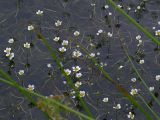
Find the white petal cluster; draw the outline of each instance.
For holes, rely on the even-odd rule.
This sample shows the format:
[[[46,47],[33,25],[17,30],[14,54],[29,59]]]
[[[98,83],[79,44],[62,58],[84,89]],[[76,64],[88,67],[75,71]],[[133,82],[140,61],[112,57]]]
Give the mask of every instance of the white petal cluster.
[[[61,47],[60,49],[59,47],[59,51],[62,53],[66,52],[67,49],[65,47]]]
[[[80,73],[76,73],[75,77],[76,75],[76,78],[78,78],[82,77],[82,73],[78,72]]]
[[[76,50],[74,52],[73,50],[72,57],[75,58],[79,58],[82,54],[80,51]]]
[[[14,54],[15,53],[11,52],[11,48],[7,47],[4,51],[6,53],[6,57],[10,58],[8,59],[11,60],[14,58]]]
[[[113,107],[113,108],[117,110],[121,109],[121,105],[119,104],[117,104],[117,105]]]
[[[144,64],[144,60],[142,58],[139,62],[139,64]]]
[[[79,36],[80,34],[80,32],[79,31],[75,31],[74,34],[74,36]]]
[[[96,34],[97,35],[99,35],[103,33],[103,30],[101,29],[100,28]]]
[[[156,75],[155,79],[158,81],[160,81],[160,75]]]
[[[67,46],[68,44],[68,40],[63,40],[62,43],[63,46]]]
[[[80,97],[85,97],[85,91],[80,91],[79,93]]]
[[[40,16],[44,15],[43,14],[43,11],[39,10],[35,12],[37,13],[36,14]]]
[[[28,48],[32,47],[29,45],[31,44],[27,42],[25,43],[24,44],[24,48],[30,49]]]
[[[150,92],[154,91],[154,86],[150,87],[149,86],[149,91],[152,91]]]
[[[53,40],[56,42],[58,42],[60,39],[60,37],[55,37]]]
[[[55,26],[57,27],[62,25],[62,21],[58,20],[55,22]]]
[[[8,41],[8,43],[12,44],[13,42],[14,44],[14,39],[12,38],[11,37]]]
[[[35,86],[30,84],[29,84],[27,89],[30,91],[33,91],[35,88]]]
[[[72,69],[74,72],[77,72],[81,70],[81,67],[77,66],[73,66]]]
[[[131,112],[129,112],[127,116],[129,119],[134,119],[135,115]]]
[[[30,31],[34,30],[34,26],[33,25],[29,25],[28,27],[28,31]]]
[[[136,82],[136,78],[132,78],[131,80],[132,82]]]
[[[160,30],[156,30],[158,31],[155,31],[155,35],[158,36],[160,36]]]
[[[131,89],[131,90],[130,94],[134,96],[134,95],[138,94],[138,89]]]
[[[112,37],[113,35],[113,34],[109,32],[107,33],[108,37]]]
[[[65,75],[70,75],[71,74],[71,70],[67,69],[66,69],[63,71],[67,74]]]
[[[19,70],[18,74],[20,75],[24,75],[24,70]]]
[[[75,84],[75,87],[78,88],[82,85],[82,82],[77,81]]]
[[[107,98],[109,97],[105,97],[105,99],[104,97],[102,101],[106,103],[106,101],[107,103],[109,99]]]
[[[53,67],[52,66],[51,63],[48,63],[47,66],[49,68]]]

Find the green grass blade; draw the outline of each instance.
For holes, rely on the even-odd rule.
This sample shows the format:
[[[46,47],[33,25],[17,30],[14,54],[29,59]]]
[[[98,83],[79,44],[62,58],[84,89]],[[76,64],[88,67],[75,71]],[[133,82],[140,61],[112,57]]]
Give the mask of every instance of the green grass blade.
[[[139,97],[147,107],[152,113],[156,118],[158,120],[160,120],[160,118],[151,108],[146,102],[143,97],[139,94],[138,97],[139,95]]]
[[[140,30],[150,39],[155,43],[158,45],[160,45],[160,41],[155,37],[147,30],[142,26],[138,23],[129,15],[122,9],[117,6],[115,2],[112,1],[114,0],[106,0],[106,2],[107,2],[113,6],[117,11],[123,15],[135,26]]]
[[[17,83],[13,82],[14,81],[13,79],[8,76],[10,75],[8,75],[1,70],[0,71],[0,75],[4,76],[3,77],[8,78],[10,79],[7,79],[7,80],[0,77],[0,81],[16,88],[25,96],[31,100],[30,98],[31,98],[31,95],[38,97],[44,100],[51,105],[56,105],[63,108],[64,109],[77,115],[78,116],[79,116],[87,120],[94,120],[94,119],[79,112],[59,102],[53,99],[46,98],[46,97],[32,91],[30,91],[24,88]],[[2,75],[1,73],[5,74],[5,76]],[[32,101],[32,102],[36,103],[33,101]],[[28,97],[29,95],[30,97]]]
[[[56,54],[53,49],[45,38],[44,36],[43,38],[43,35],[39,33],[37,33],[37,36],[43,43],[49,51],[50,52],[52,57],[55,61],[57,65],[60,69],[62,74],[64,75],[67,80],[67,82],[71,88],[75,91],[76,95],[80,102],[82,106],[88,115],[93,118],[93,116],[86,104],[83,99],[79,96],[78,91],[75,87],[73,83],[71,78],[69,77],[71,76],[67,76],[62,65],[61,66],[61,62],[58,58]]]
[[[124,96],[128,98],[129,101],[143,113],[147,119],[148,120],[153,120],[151,116],[148,112],[149,111],[147,111],[133,98],[122,85],[118,84],[115,80],[113,80],[110,76],[103,68],[103,67],[100,66],[95,59],[91,57],[91,62],[93,62],[102,73],[106,79],[110,81],[111,83],[115,85],[115,86]],[[77,41],[77,45],[79,45],[82,50],[89,56],[89,54],[88,50],[79,43]]]
[[[133,69],[138,77],[142,82],[145,87],[153,98],[160,107],[160,102],[151,91],[150,91],[148,86],[145,81],[140,74],[133,62],[129,55],[128,50],[127,52],[127,48],[123,47],[125,53],[128,58],[129,62],[130,62]]]

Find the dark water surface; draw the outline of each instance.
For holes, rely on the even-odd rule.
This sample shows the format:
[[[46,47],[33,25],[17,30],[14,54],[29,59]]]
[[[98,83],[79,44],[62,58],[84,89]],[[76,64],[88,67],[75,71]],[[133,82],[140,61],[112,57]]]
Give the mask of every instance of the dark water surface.
[[[61,95],[65,92],[70,93],[71,89],[69,86],[64,84],[65,79],[57,68],[56,64],[52,59],[48,51],[41,41],[37,39],[36,34],[27,30],[27,26],[32,24],[39,31],[45,36],[47,40],[57,53],[59,57],[63,58],[63,64],[65,68],[72,69],[72,66],[79,65],[81,68],[81,73],[84,75],[79,79],[83,84],[80,88],[80,90],[85,90],[86,94],[84,98],[89,107],[94,114],[97,120],[128,120],[127,115],[131,110],[135,115],[135,120],[146,120],[145,116],[137,109],[116,89],[114,85],[107,81],[101,73],[90,61],[86,56],[85,52],[81,48],[77,47],[75,41],[79,42],[92,53],[100,52],[100,54],[95,57],[100,63],[107,64],[104,68],[110,75],[115,80],[126,88],[130,92],[132,88],[136,88],[140,90],[140,93],[148,103],[152,100],[150,95],[142,83],[135,74],[122,48],[124,42],[128,48],[128,52],[133,58],[133,62],[140,72],[143,78],[149,87],[154,87],[153,93],[160,94],[160,82],[155,80],[155,76],[160,74],[160,49],[140,31],[124,18],[125,17],[116,12],[110,5],[108,9],[103,8],[106,4],[105,0],[0,0],[0,68],[9,73],[19,83],[23,82],[24,87],[26,87],[30,84],[35,84],[35,91],[36,91],[46,96],[53,95]],[[35,107],[31,107],[29,101],[24,98],[17,90],[2,83],[0,83],[0,120],[47,120],[46,116],[39,110]],[[145,9],[141,10],[139,14],[134,12],[137,6],[141,4],[142,0],[130,0],[128,1],[118,0],[117,5],[120,4],[127,11],[127,7],[131,6],[131,10],[127,12],[147,29],[154,34],[156,30],[160,29],[160,25],[158,25],[158,21],[160,21],[160,0],[148,0],[145,5]],[[58,48],[62,45],[52,40],[59,35],[61,40],[69,40],[69,44],[64,55],[62,55],[58,52]],[[15,55],[13,60],[14,64],[9,61],[5,56],[4,49],[7,47],[11,47]],[[83,54],[81,58],[76,61],[72,58],[72,52],[76,49],[80,50]],[[138,41],[135,37],[141,34],[143,43],[140,47],[137,47]],[[154,101],[152,107],[160,116],[160,109]],[[24,48],[23,44],[27,42],[32,43],[34,46],[29,49]],[[79,118],[69,115],[65,115],[64,118],[71,120],[78,120]],[[54,24],[58,20],[62,21],[62,25],[58,28]],[[121,110],[116,110],[112,108],[117,104],[121,104]],[[36,15],[36,10],[41,10],[44,12],[43,16]],[[73,35],[74,31],[80,31],[80,36],[76,37]],[[8,43],[9,38],[14,38],[15,41],[12,45]],[[18,75],[18,70],[24,70],[25,74],[22,76]],[[108,104],[102,101],[105,96],[109,98]],[[96,36],[97,31],[101,29],[105,32]],[[133,97],[145,106],[143,102],[136,96]],[[144,59],[144,64],[139,64],[139,60]],[[130,80],[133,78],[138,78],[135,83]],[[113,33],[112,37],[107,36],[108,32]],[[47,67],[47,63],[51,63],[52,68]],[[72,100],[76,105],[77,103],[73,98]],[[135,54],[138,51],[143,54]],[[110,11],[113,15],[108,15]],[[123,68],[119,69],[122,64]],[[151,28],[155,26],[155,30]],[[92,43],[94,46],[90,47]],[[29,66],[26,67],[27,62]],[[83,109],[79,111],[83,112]],[[155,36],[159,39],[160,37]]]

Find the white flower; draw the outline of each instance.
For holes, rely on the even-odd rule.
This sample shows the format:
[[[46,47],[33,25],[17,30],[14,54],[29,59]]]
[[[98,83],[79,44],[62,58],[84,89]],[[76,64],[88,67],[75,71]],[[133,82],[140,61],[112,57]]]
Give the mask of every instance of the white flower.
[[[71,90],[71,95],[74,95],[75,93],[74,89],[72,92]]]
[[[144,42],[142,40],[138,40],[140,46],[142,43]]]
[[[105,98],[104,97],[102,101],[104,102],[108,102],[109,98],[108,100],[108,97]]]
[[[59,47],[59,51],[63,53],[66,52],[66,48],[65,47],[61,47],[60,49]]]
[[[95,6],[96,4],[95,3],[91,3],[91,6]]]
[[[36,88],[34,87],[36,86],[32,85],[29,84],[27,89],[30,91],[32,91]]]
[[[35,13],[38,15],[42,16],[43,15],[43,11],[39,10]]]
[[[63,46],[67,46],[68,45],[68,41],[67,40],[63,40],[62,44]]]
[[[155,31],[155,35],[158,36],[160,36],[160,30],[156,30],[158,31]]]
[[[51,68],[52,66],[49,62],[47,65],[48,68]]]
[[[62,21],[58,20],[55,22],[55,26],[57,27],[62,25]]]
[[[100,55],[100,52],[97,52],[97,55]]]
[[[100,62],[101,67],[107,66],[107,63]]]
[[[82,73],[76,73],[76,78],[78,78],[82,77]]]
[[[107,9],[110,7],[107,5],[105,5],[104,8]]]
[[[150,92],[154,91],[154,86],[150,87],[149,86],[149,91],[152,91]]]
[[[24,42],[24,48],[30,48],[30,43],[26,42],[25,44]]]
[[[141,35],[137,35],[136,38],[136,40],[140,40],[141,39]]]
[[[96,46],[92,43],[90,43],[90,46],[92,47]],[[98,32],[98,34],[99,34],[99,33]]]
[[[80,32],[79,31],[75,31],[74,34],[74,36],[79,36],[80,34]]]
[[[132,78],[131,80],[132,82],[136,82],[136,78]]]
[[[77,58],[81,56],[82,54],[80,51],[76,50],[74,52],[73,50],[72,56],[73,58]]]
[[[60,40],[60,37],[55,37],[53,40],[57,42],[58,41]]]
[[[103,33],[103,30],[101,29],[99,29],[97,33],[98,36],[99,34]]]
[[[134,95],[138,94],[138,90],[136,89],[131,89],[131,90],[130,94],[134,96]]]
[[[74,99],[77,97],[73,96],[71,97]]]
[[[113,15],[111,14],[113,13],[109,12],[109,16]]]
[[[90,56],[91,57],[95,57],[95,53],[91,53]]]
[[[10,53],[8,53],[7,52],[6,57],[9,57],[10,55]]]
[[[67,82],[65,81],[63,81],[63,84],[67,84]]]
[[[129,112],[130,113],[126,116],[129,117],[127,118],[134,119],[135,115],[131,112]]]
[[[80,97],[84,97],[85,95],[85,91],[80,91],[79,94],[80,92]]]
[[[73,66],[72,68],[74,72],[77,72],[82,69],[78,66]]]
[[[120,8],[122,8],[122,6],[120,5],[116,5]]]
[[[139,61],[140,64],[144,64],[144,60],[143,59]]]
[[[137,6],[138,11],[140,9],[142,8],[139,6]]]
[[[131,7],[126,7],[128,8],[126,9],[130,11],[131,9]]]
[[[82,84],[82,83],[78,81],[75,83],[75,87],[79,88]]]
[[[98,29],[98,33],[103,33],[103,30],[101,28],[99,31]]]
[[[28,27],[28,31],[34,30],[34,26],[33,25],[29,25]]]
[[[64,72],[65,72],[67,76],[71,74],[71,70],[67,69],[65,69]]]
[[[13,42],[14,44],[14,39],[12,38],[11,37],[8,41],[8,43],[12,44]]]
[[[96,33],[97,37],[99,34],[100,33]]]
[[[14,58],[14,53],[11,53],[11,48],[8,48],[8,47],[3,51],[6,53],[6,57],[10,58],[8,59],[11,60]]]
[[[119,104],[117,104],[117,105],[113,107],[113,108],[117,110],[121,109],[121,105]]]
[[[19,70],[18,74],[20,75],[24,75],[24,70]]]
[[[120,65],[118,69],[120,70],[121,69],[125,66],[121,65]]]
[[[156,75],[156,77],[155,77],[158,82],[160,79],[160,75]]]
[[[113,35],[113,34],[109,32],[107,33],[108,37],[112,37]]]
[[[14,58],[14,53],[10,53],[8,57],[10,61],[11,60]]]
[[[11,50],[12,49],[7,47],[4,51],[5,53],[10,54]]]

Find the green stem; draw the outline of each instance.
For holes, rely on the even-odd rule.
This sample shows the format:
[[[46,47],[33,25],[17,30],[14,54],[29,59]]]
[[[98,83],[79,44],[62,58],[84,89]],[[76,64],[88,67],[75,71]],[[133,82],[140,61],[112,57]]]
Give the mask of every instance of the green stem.
[[[139,94],[138,97],[139,95],[139,97],[147,107],[153,114],[157,119],[158,120],[160,120],[160,117],[155,113],[157,112],[154,112],[146,102],[143,97]]]

